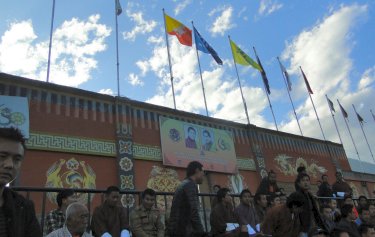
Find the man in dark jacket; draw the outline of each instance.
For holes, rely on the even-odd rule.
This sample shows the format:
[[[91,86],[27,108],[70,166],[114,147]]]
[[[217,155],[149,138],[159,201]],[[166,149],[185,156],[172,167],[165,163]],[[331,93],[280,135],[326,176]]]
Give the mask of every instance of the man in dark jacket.
[[[353,211],[353,205],[349,204],[344,204],[341,208],[341,218],[340,222],[335,226],[338,228],[344,230],[349,233],[350,237],[359,237],[360,235],[357,228],[356,224],[354,222],[355,218],[356,219],[355,215]]]
[[[332,197],[333,195],[333,193],[331,187],[328,182],[328,176],[324,174],[323,176],[322,174],[322,183],[319,187],[317,194],[320,197]]]
[[[166,226],[168,235],[171,237],[179,237],[202,236],[206,236],[200,219],[199,212],[198,190],[197,185],[202,183],[204,175],[203,165],[197,161],[193,161],[188,164],[186,172],[187,174],[187,178],[181,182],[181,183],[177,188],[173,198],[171,209],[170,217],[167,225]]]
[[[268,196],[272,195],[272,194],[280,192],[280,190],[276,182],[276,173],[272,170],[268,173],[268,177],[263,178],[256,192],[257,194],[259,193],[264,194]]]
[[[337,195],[339,194],[337,193],[344,193],[344,196],[350,195],[351,197],[352,193],[352,190],[348,183],[346,183],[343,179],[342,173],[340,172],[336,172],[336,182],[333,184],[332,189],[333,193]]]
[[[41,237],[42,235],[41,229],[36,217],[33,203],[15,192],[6,187],[6,184],[10,183],[16,178],[19,173],[24,156],[25,146],[25,141],[23,136],[19,130],[14,128],[0,128],[0,237]]]

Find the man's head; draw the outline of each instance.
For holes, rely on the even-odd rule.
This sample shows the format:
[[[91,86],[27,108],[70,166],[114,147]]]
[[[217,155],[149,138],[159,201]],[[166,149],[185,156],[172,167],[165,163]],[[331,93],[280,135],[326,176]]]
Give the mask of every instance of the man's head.
[[[327,183],[328,183],[328,176],[325,174],[323,174],[321,178],[322,180],[322,182]]]
[[[269,183],[274,184],[276,183],[276,173],[272,170],[270,170],[268,174],[268,177]]]
[[[88,225],[89,221],[89,214],[88,209],[84,205],[77,202],[71,204],[67,207],[66,214],[66,225],[68,229],[72,236],[78,235],[82,235],[85,231]]]
[[[59,208],[65,208],[71,204],[72,203],[76,201],[76,199],[74,197],[74,191],[70,189],[64,189],[59,192],[56,198],[56,202],[57,202]]]
[[[272,194],[269,199],[269,202],[272,208],[273,207],[281,204],[280,200],[280,196],[275,194]]]
[[[188,127],[188,137],[193,140],[195,140],[196,136],[196,130],[192,127]]]
[[[307,173],[306,170],[305,166],[299,166],[297,169],[297,171],[298,175],[302,173]]]
[[[296,182],[300,189],[304,191],[308,191],[310,188],[310,177],[309,175],[305,173],[301,173],[301,174],[297,176]]]
[[[348,195],[344,197],[344,204],[346,204],[353,205],[354,207],[354,203],[352,197],[353,196]]]
[[[5,185],[11,182],[16,178],[19,173],[24,156],[25,150],[25,140],[22,134],[19,129],[13,128],[0,128],[0,188],[5,187]]]
[[[361,224],[361,225],[358,230],[359,230],[359,231],[361,235],[361,237],[375,237],[375,233],[374,226],[369,224]]]
[[[328,237],[329,235],[329,234],[326,230],[322,229],[319,227],[314,227],[309,231],[308,236],[309,237]]]
[[[291,194],[290,194],[288,198],[287,197],[287,202],[286,204],[289,209],[295,214],[298,214],[302,212],[305,198],[304,195],[299,192],[295,192]]]
[[[333,211],[334,210],[337,208],[337,203],[336,199],[330,199],[329,204],[329,205]]]
[[[213,192],[216,194],[221,188],[221,186],[216,184],[216,185],[213,186]]]
[[[200,162],[196,161],[193,161],[188,164],[186,172],[187,177],[191,178],[194,181],[198,184],[201,184],[203,181],[204,173],[203,166]]]
[[[154,190],[147,188],[149,189],[145,189],[142,194],[142,204],[144,208],[148,210],[152,208],[153,205],[155,205],[156,194]]]
[[[256,194],[254,198],[256,204],[261,207],[266,208],[268,205],[267,195],[266,194],[256,193]]]
[[[369,205],[369,210],[371,218],[375,218],[375,204],[371,203]]]
[[[368,223],[370,222],[370,214],[369,207],[367,204],[366,206],[362,206],[358,208],[358,213],[360,218],[363,222]]]
[[[228,204],[232,202],[232,199],[229,193],[229,189],[225,188],[221,188],[218,192],[217,194],[217,198],[219,202],[222,202]]]
[[[287,203],[287,196],[284,194],[282,194],[278,197],[280,197],[280,204],[282,205]]]
[[[347,220],[354,221],[356,218],[355,214],[353,210],[353,205],[349,204],[344,204],[341,208],[341,212],[342,218],[349,219]]]
[[[358,202],[359,206],[367,206],[368,205],[368,201],[366,197],[366,196],[361,195],[360,197],[359,195]]]
[[[350,237],[349,233],[346,230],[335,227],[332,231],[331,233],[331,237]]]
[[[120,191],[118,187],[116,186],[111,186],[106,189],[106,195],[105,193],[106,199],[106,201],[109,206],[114,207],[118,205],[119,204],[120,196]]]
[[[322,205],[320,209],[321,209],[321,213],[324,218],[328,220],[333,220],[332,214],[332,210],[330,206],[328,205]]]
[[[340,182],[341,181],[343,180],[342,173],[340,172],[336,172],[336,181]]]
[[[246,189],[244,189],[240,194],[240,199],[241,203],[247,206],[250,206],[251,205],[252,197],[250,190]]]
[[[211,143],[212,141],[211,136],[208,130],[203,130],[202,134],[203,138],[203,144]]]

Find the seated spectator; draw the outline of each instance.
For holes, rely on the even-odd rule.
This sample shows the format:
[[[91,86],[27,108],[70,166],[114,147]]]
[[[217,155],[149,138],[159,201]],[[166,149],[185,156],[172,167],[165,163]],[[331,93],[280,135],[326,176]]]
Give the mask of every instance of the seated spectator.
[[[375,237],[375,233],[374,226],[372,225],[366,224],[362,224],[359,228],[359,232],[361,237]]]
[[[267,211],[268,205],[268,203],[267,196],[264,194],[257,193],[254,198],[255,201],[254,205],[258,219],[259,219],[260,223],[262,223]]]
[[[211,232],[213,236],[218,237],[222,236],[229,237],[239,236],[240,232],[240,228],[236,228],[236,229],[231,231],[227,231],[227,223],[238,223],[238,219],[235,217],[234,212],[232,208],[232,199],[229,193],[229,189],[223,188],[218,191],[217,196],[218,202],[214,208],[211,212],[210,216]]]
[[[128,229],[129,229],[127,222],[128,219],[126,210],[119,204],[120,198],[119,188],[115,186],[111,186],[106,189],[105,199],[104,203],[95,209],[92,217],[91,228],[95,237],[119,237],[130,236]]]
[[[322,183],[319,187],[317,194],[318,197],[332,197],[333,195],[332,189],[330,184],[328,182],[328,176],[324,174],[323,176],[322,174]]]
[[[130,215],[130,230],[132,231],[133,237],[164,237],[164,225],[161,219],[161,215],[159,210],[154,207],[155,203],[156,195],[155,191],[151,189],[145,189],[141,196],[142,198],[142,204],[133,210]]]
[[[360,236],[356,225],[354,222],[355,218],[356,219],[353,209],[353,205],[347,204],[346,204],[342,206],[341,211],[341,218],[340,222],[336,225],[336,227],[349,233],[350,237],[358,237]]]
[[[343,195],[352,195],[352,190],[348,183],[346,183],[343,179],[342,173],[340,172],[336,172],[336,182],[332,185],[332,189],[333,193],[337,195],[338,197],[338,192],[341,192],[345,194]]]
[[[262,179],[262,180],[255,194],[260,193],[267,195],[267,196],[272,194],[275,193],[280,192],[279,188],[276,181],[276,174],[272,169],[268,174],[268,176]]]
[[[58,205],[58,208],[49,212],[46,217],[45,220],[45,233],[48,234],[54,231],[63,227],[65,222],[65,216],[66,208],[72,203],[76,201],[74,197],[74,191],[70,189],[64,189],[66,190],[61,190],[58,194],[56,198],[56,201]]]
[[[329,237],[329,232],[326,230],[322,229],[318,227],[315,227],[311,229],[308,235],[308,237]]]
[[[297,169],[297,176],[298,176],[303,173],[303,174],[307,174],[306,168],[302,163]],[[295,190],[298,190],[299,187],[296,181],[295,182]]]
[[[252,204],[252,197],[251,192],[247,189],[245,189],[241,192],[240,197],[240,204],[235,208],[234,212],[236,217],[238,217],[239,224],[242,226],[243,225],[247,225],[249,224],[254,230],[256,226],[256,225],[260,223],[260,222],[257,216],[256,211]]]
[[[217,198],[215,195],[211,200],[211,209],[213,209],[217,203],[218,201],[217,202]],[[221,186],[219,185],[214,185],[213,188],[213,193],[216,194],[217,194],[217,193],[221,188]]]
[[[343,204],[345,205],[345,204],[349,205],[353,205],[353,210],[356,218],[358,218],[358,213],[357,208],[356,208],[353,200],[351,195],[346,195],[344,198]]]
[[[336,228],[332,231],[330,236],[333,237],[351,237],[348,232],[342,229],[334,227]]]
[[[279,198],[280,196],[280,204],[286,204],[287,200],[287,196],[284,194],[280,194]]]
[[[92,237],[92,235],[86,232],[85,232],[88,226],[89,222],[89,213],[87,207],[82,204],[76,202],[69,205],[66,210],[66,221],[63,227],[56,230],[47,235],[47,237],[79,237],[77,236],[84,237]]]
[[[335,225],[332,214],[332,210],[331,207],[326,204],[321,206],[320,211],[323,221],[328,232],[330,232],[334,229]]]
[[[358,202],[358,207],[363,207],[368,206],[368,201],[366,197],[362,195],[360,197],[359,195]]]
[[[271,194],[273,195],[269,196],[269,205],[271,208],[277,205],[280,205],[281,204],[280,197],[280,196],[276,194]]]
[[[371,203],[369,204],[370,220],[370,224],[374,225],[375,227],[375,204]]]
[[[25,149],[25,139],[19,129],[11,128],[0,128],[0,152],[1,156],[0,163],[0,236],[19,237],[41,237],[42,235],[41,229],[35,214],[34,205],[32,201],[28,200],[21,195],[5,186],[12,182],[19,174],[24,159]]]
[[[301,226],[300,213],[302,212],[302,208],[304,204],[304,195],[298,192],[294,192],[289,196],[285,205],[281,205],[273,207],[268,211],[266,216],[261,227],[261,232],[266,235],[270,235],[274,237],[297,237],[301,231]]]
[[[370,224],[370,214],[369,207],[367,206],[363,206],[359,208],[358,211],[359,216],[358,217],[355,221],[355,222],[358,227],[362,225],[363,224]]]

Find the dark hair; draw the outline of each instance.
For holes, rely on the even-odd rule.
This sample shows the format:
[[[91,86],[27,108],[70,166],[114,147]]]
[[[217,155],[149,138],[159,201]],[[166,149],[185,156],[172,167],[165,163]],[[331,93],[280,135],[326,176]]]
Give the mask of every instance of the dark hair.
[[[256,193],[254,197],[255,202],[260,201],[261,200],[261,196],[263,195],[267,197],[267,194],[263,193]]]
[[[369,224],[365,223],[364,223],[360,225],[358,229],[359,232],[362,236],[362,234],[366,234],[368,231],[368,229],[374,228],[374,225]]]
[[[352,214],[353,209],[353,205],[349,204],[344,204],[341,208],[341,214],[343,218],[349,217],[348,216],[351,212]]]
[[[0,138],[6,139],[21,143],[24,149],[26,149],[25,142],[25,138],[19,129],[14,127],[9,127],[7,128],[0,128]]]
[[[352,196],[350,195],[345,195],[343,200],[345,201],[345,200],[349,198],[352,199]]]
[[[274,201],[277,197],[279,197],[281,196],[274,193],[273,193],[268,197],[269,203],[270,203]]]
[[[142,199],[144,199],[146,195],[148,195],[154,197],[156,196],[156,192],[152,189],[148,188],[144,190],[141,195]]]
[[[188,132],[191,130],[193,130],[195,133],[196,131],[193,127],[189,126],[187,130],[188,130]]]
[[[328,175],[324,174],[321,176],[321,179],[323,179],[323,177],[328,177]]]
[[[193,161],[189,163],[186,170],[186,176],[189,177],[195,174],[197,169],[200,170],[202,170],[203,165],[199,162],[197,161]]]
[[[109,195],[113,192],[120,192],[120,189],[116,186],[109,186],[106,190],[106,195]]]
[[[222,186],[216,184],[212,187],[215,188],[216,187],[220,189],[221,187]]]
[[[300,174],[305,171],[306,171],[306,167],[302,166],[299,166],[297,169],[297,173]]]
[[[229,194],[229,189],[227,188],[221,188],[217,193],[217,198],[220,203],[226,195],[228,192]]]
[[[337,176],[338,174],[342,175],[342,172],[338,171],[334,174]]]
[[[335,227],[331,232],[331,237],[340,237],[342,233],[347,233],[349,234],[347,230],[341,229],[341,227]]]
[[[65,189],[60,191],[59,191],[58,195],[57,193],[56,201],[58,205],[58,207],[61,207],[62,205],[62,199],[65,199],[69,197],[74,195],[74,191],[71,189]]]
[[[362,211],[369,211],[369,207],[367,204],[366,206],[362,206],[357,209],[359,215],[360,215],[364,212]]]
[[[211,137],[211,135],[208,130],[203,130],[202,134],[206,133],[208,137]]]
[[[286,204],[288,208],[292,208],[293,206],[294,205],[298,207],[302,207],[304,204],[304,202],[305,198],[303,194],[299,192],[293,192],[292,195],[291,193],[287,199],[287,204]]]
[[[270,174],[275,174],[276,176],[276,174],[272,169],[268,172],[268,176],[272,175]]]
[[[323,204],[320,208],[320,212],[322,213],[324,209],[328,208],[332,210],[332,209],[329,205],[325,204]]]
[[[298,184],[304,177],[308,177],[310,181],[310,176],[308,174],[304,173],[300,173],[297,177],[296,181],[294,181]]]
[[[243,192],[240,193],[240,199],[242,199],[242,197],[243,197],[245,193],[249,193],[251,197],[252,195],[252,194],[250,190],[249,189],[245,189],[241,191]]]
[[[358,200],[362,199],[362,198],[366,200],[367,202],[367,197],[362,195],[358,197]]]

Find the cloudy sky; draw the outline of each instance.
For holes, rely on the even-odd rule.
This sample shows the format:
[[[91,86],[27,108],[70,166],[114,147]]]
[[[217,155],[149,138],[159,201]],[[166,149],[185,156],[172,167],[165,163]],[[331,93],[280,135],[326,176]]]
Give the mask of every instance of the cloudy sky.
[[[349,114],[349,123],[362,161],[374,162],[364,138],[352,106],[354,104],[358,112],[365,119],[364,128],[371,147],[375,150],[375,121],[369,110],[375,110],[374,82],[375,78],[375,2],[371,0],[355,1],[323,1],[305,0],[215,1],[173,0],[121,1],[123,12],[118,16],[120,72],[120,96],[173,108],[173,103],[168,63],[162,10],[191,28],[191,20],[200,33],[218,53],[224,63],[221,67],[207,54],[199,53],[209,115],[242,123],[247,123],[227,35],[250,56],[254,58],[253,46],[255,47],[267,73],[271,89],[271,100],[279,130],[300,135],[277,60],[278,56],[289,72],[293,84],[291,94],[304,135],[322,139],[322,135],[299,69],[301,65],[314,92],[312,96],[327,140],[340,142],[325,98],[326,93],[335,104],[337,122],[348,157],[358,159],[336,100],[340,101]],[[50,82],[117,96],[116,69],[115,0],[56,0],[51,62]],[[0,71],[7,73],[45,81],[46,77],[52,1],[42,0],[34,1],[18,0],[4,2],[0,10]],[[169,39],[177,109],[206,115],[195,47],[188,47],[180,44],[172,35]],[[260,75],[254,69],[238,65],[239,74],[251,122],[258,126],[275,129],[274,124]]]

